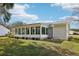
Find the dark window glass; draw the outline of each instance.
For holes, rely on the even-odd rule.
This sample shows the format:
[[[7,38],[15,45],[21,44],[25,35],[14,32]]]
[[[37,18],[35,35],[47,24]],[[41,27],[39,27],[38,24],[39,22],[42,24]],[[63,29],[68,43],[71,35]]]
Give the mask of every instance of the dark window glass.
[[[22,34],[25,34],[25,28],[22,28]]]
[[[40,34],[40,27],[36,27],[36,34]]]
[[[15,30],[15,34],[19,34],[18,33],[17,29],[18,31],[17,27]]]
[[[31,27],[31,34],[34,34],[35,31],[33,27]]]
[[[45,27],[42,27],[42,34],[45,34]]]
[[[29,28],[26,28],[26,34],[29,34]]]
[[[21,32],[21,28],[18,28],[18,33],[20,36]]]
[[[46,28],[46,34],[48,34],[48,28]]]

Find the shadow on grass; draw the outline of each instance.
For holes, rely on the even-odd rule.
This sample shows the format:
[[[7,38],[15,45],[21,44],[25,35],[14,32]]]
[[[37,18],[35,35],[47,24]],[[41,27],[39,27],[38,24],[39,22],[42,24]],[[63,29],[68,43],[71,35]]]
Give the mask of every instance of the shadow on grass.
[[[61,40],[57,39],[58,40],[50,39],[52,40],[48,39],[47,40],[43,40],[41,41],[46,41],[54,43],[58,43],[60,44],[65,40]]]
[[[7,56],[58,56],[62,54],[60,54],[56,51],[48,47],[46,47],[39,45],[35,42],[32,42],[30,45],[30,43],[27,45],[21,45],[19,44],[23,44],[25,43],[17,40],[11,43],[9,43],[9,45],[2,46],[3,49],[0,49],[0,55]],[[1,51],[2,51],[2,52],[1,53]]]

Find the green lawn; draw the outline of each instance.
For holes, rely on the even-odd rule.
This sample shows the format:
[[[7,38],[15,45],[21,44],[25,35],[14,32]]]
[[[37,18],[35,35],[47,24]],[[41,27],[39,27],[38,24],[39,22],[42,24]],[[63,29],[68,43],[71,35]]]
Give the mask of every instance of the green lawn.
[[[79,35],[70,35],[74,38],[78,38],[79,40]]]
[[[42,41],[31,40],[27,40],[19,39],[19,40],[12,38],[4,37],[0,37],[0,55],[4,55],[17,56],[21,56],[19,55],[23,56],[21,55],[26,56],[33,56],[38,55],[36,56],[47,55],[61,55],[61,54],[57,52],[55,48],[52,46],[56,45],[53,43]]]
[[[79,55],[79,35],[72,35],[72,40],[70,41],[63,41],[60,45],[61,48],[69,50],[74,52],[78,54],[76,55]]]
[[[4,37],[0,37],[0,55],[7,56],[52,56],[57,55],[55,56],[68,55],[79,55],[79,43],[78,43],[71,41],[64,41],[61,43],[56,43],[49,41],[44,41],[36,40],[32,40],[28,39],[30,40],[19,39]]]

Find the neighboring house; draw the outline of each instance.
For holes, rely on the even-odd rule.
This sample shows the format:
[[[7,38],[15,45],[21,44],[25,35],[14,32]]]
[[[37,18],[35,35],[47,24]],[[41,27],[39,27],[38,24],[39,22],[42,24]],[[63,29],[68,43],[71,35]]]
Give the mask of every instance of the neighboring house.
[[[4,36],[10,32],[10,30],[4,26],[2,25],[0,25],[0,36]]]
[[[79,29],[70,29],[69,34],[74,35],[79,35]]]
[[[68,23],[64,22],[56,22],[52,24],[48,23],[50,24],[46,23],[42,23],[28,24],[24,25],[16,26],[12,28],[12,32],[15,38],[16,37],[26,38],[30,38],[43,39],[48,39],[46,38],[55,39],[63,39],[67,40],[68,38],[69,31],[68,33],[69,29]]]
[[[74,31],[70,30],[69,33],[71,35],[75,34],[74,33]]]

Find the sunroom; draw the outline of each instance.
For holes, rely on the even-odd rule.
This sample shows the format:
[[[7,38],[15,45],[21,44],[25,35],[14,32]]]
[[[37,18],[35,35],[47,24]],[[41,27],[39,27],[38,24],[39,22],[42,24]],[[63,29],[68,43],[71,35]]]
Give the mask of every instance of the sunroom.
[[[44,24],[28,24],[26,25],[25,25],[14,27],[12,31],[14,32],[14,37],[29,38],[36,39],[43,39],[48,38],[48,26],[45,25],[44,27]]]

